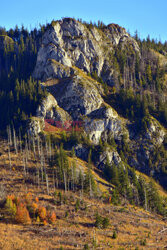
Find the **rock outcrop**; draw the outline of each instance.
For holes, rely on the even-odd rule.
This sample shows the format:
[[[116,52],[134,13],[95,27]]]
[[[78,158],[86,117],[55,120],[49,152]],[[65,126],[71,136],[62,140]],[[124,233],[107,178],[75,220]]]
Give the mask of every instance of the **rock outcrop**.
[[[107,138],[112,135],[115,140],[121,140],[121,136],[126,132],[127,134],[128,132],[123,123],[120,119],[116,111],[108,105],[104,103],[103,103],[100,108],[96,110],[89,114],[87,118],[83,121],[85,121],[85,130],[89,136],[90,140],[94,142],[94,144],[99,144],[100,137],[101,139],[102,137],[103,141],[107,141]]]
[[[36,112],[36,116],[40,118],[51,120],[64,122],[72,120],[70,116],[64,109],[60,108],[58,104],[57,103],[56,99],[50,94],[48,94],[48,95],[42,102],[39,106]]]
[[[128,43],[132,45],[135,53],[140,53],[138,45],[134,39],[130,37],[124,28],[114,24],[109,25],[102,29],[94,27],[88,27],[84,24],[70,18],[66,18],[62,20],[54,22],[52,24],[45,33],[42,40],[42,45],[38,53],[36,66],[34,72],[34,76],[39,79],[43,80],[47,83],[43,84],[53,96],[48,96],[39,107],[37,111],[37,116],[49,119],[53,119],[63,121],[72,119],[75,120],[83,120],[84,131],[89,135],[91,142],[97,145],[101,137],[106,142],[111,135],[115,140],[120,141],[124,133],[128,134],[126,127],[126,123],[120,118],[115,110],[104,102],[103,97],[103,90],[102,85],[87,75],[87,73],[92,73],[96,71],[98,75],[104,78],[107,83],[109,80],[111,85],[113,78],[113,71],[111,59],[109,55],[113,50],[114,45],[123,48]],[[54,82],[50,83],[50,79],[58,79]]]
[[[81,144],[79,144],[74,147],[76,156],[79,158],[80,158],[85,161],[89,160],[88,159],[89,149],[85,146]]]
[[[40,117],[30,117],[32,118],[28,120],[28,133],[33,136],[37,136],[40,132],[42,132],[45,126],[44,118],[42,117],[38,118]]]
[[[45,33],[42,40],[42,45],[38,53],[37,60],[34,72],[34,77],[43,81],[42,86],[46,88],[50,94],[42,103],[38,108],[36,116],[41,119],[52,119],[63,122],[71,120],[76,121],[82,121],[84,133],[89,134],[90,141],[97,149],[100,141],[103,143],[108,143],[115,140],[118,148],[108,147],[102,152],[98,153],[94,162],[98,168],[103,169],[108,158],[110,164],[118,165],[121,161],[120,154],[122,158],[126,157],[127,162],[130,166],[135,167],[147,173],[151,153],[152,154],[156,147],[160,147],[164,139],[165,132],[161,125],[155,119],[150,118],[145,134],[136,135],[136,130],[132,131],[129,124],[131,122],[119,116],[118,114],[110,105],[106,104],[107,100],[105,98],[103,81],[110,86],[116,86],[116,79],[120,72],[117,68],[113,66],[113,52],[124,52],[129,60],[137,54],[140,59],[140,50],[136,41],[127,33],[125,29],[115,24],[111,24],[102,28],[87,25],[70,18],[64,18],[63,20],[57,21],[52,23]],[[75,152],[77,156],[87,161],[89,152],[88,147],[82,143],[75,146]],[[41,125],[38,121],[34,121],[31,125],[31,131],[41,132]],[[90,76],[94,74],[94,79]]]
[[[115,164],[117,166],[121,163],[121,159],[118,153],[115,149],[108,147],[102,151],[97,150],[94,156],[94,162],[97,168],[104,170],[105,166],[107,162],[112,165]],[[85,145],[81,144],[79,144],[74,147],[76,156],[80,158],[85,161],[89,160],[88,159],[89,152],[89,148]]]
[[[68,18],[64,18],[63,20],[53,23],[51,27],[46,31],[43,37],[42,45],[38,53],[37,61],[34,73],[34,77],[44,80],[55,77],[57,78],[68,77],[74,73],[73,66],[75,66],[87,72],[91,73],[96,71],[99,76],[105,76],[106,66],[109,65],[107,74],[113,75],[112,63],[110,57],[108,56],[112,51],[115,45],[123,47],[127,44],[131,44],[135,53],[140,53],[139,47],[137,43],[124,29],[117,25],[112,24],[107,26],[103,31],[99,29],[94,27],[88,28],[83,24],[79,22],[74,19]],[[56,62],[54,65],[54,61]]]
[[[121,159],[117,151],[115,150],[110,149],[112,148],[105,148],[107,149],[103,152],[99,154],[99,159],[97,160],[96,165],[98,168],[103,170],[108,159],[108,163],[111,165],[116,164],[114,165],[119,165],[121,161]]]
[[[163,128],[156,119],[150,116],[148,121],[147,122],[147,129],[145,134],[145,138],[151,141],[153,144],[158,146],[162,144],[163,140],[164,140],[165,132]]]
[[[165,131],[164,129],[156,119],[151,116],[147,116],[149,117],[145,118],[145,123],[147,127],[145,132],[141,133],[137,138],[133,138],[131,142],[131,151],[132,151],[131,155],[128,160],[128,163],[132,166],[138,169],[143,172],[147,173],[148,175],[150,172],[151,156],[153,155],[154,151],[158,149],[162,144],[164,140],[165,136]]]
[[[54,96],[56,99],[60,107],[62,108],[70,114],[74,120],[79,119],[81,115],[86,115],[99,108],[103,101],[98,88],[98,84],[96,84],[92,81],[78,75],[79,76],[74,76],[72,79],[70,78],[64,82],[61,82],[52,86],[51,88],[47,88],[52,91],[54,87]]]

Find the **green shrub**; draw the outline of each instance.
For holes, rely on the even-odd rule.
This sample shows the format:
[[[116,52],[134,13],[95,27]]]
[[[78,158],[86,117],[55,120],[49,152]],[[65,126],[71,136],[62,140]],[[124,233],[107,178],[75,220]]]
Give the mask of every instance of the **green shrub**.
[[[102,226],[103,219],[98,213],[97,211],[96,216],[95,227],[99,228],[103,227]]]
[[[88,244],[85,244],[83,249],[85,250],[89,250],[90,249]]]
[[[117,237],[117,234],[115,230],[114,231],[112,237],[114,239],[118,238]]]
[[[103,228],[107,228],[109,225],[109,219],[106,217],[105,217],[102,222],[102,224]]]
[[[142,239],[140,243],[140,245],[145,246],[146,246],[146,242],[147,244],[146,239]]]

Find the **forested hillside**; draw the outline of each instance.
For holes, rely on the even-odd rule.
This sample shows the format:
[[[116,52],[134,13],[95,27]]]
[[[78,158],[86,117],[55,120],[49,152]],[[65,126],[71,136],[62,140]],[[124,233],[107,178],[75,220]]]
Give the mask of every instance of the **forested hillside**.
[[[42,209],[35,197],[29,200],[25,196],[19,199],[19,190],[15,190],[15,196],[4,196],[0,205],[2,209],[4,217],[15,222],[22,223],[18,213],[25,213],[27,220],[25,224],[40,225],[54,224],[56,220],[55,206],[75,206],[74,212],[86,210],[86,199],[92,201],[97,210],[96,201],[101,202],[101,206],[128,206],[139,207],[145,210],[150,213],[157,213],[165,218],[167,214],[167,201],[166,196],[167,180],[167,42],[163,43],[148,37],[142,41],[138,36],[137,31],[133,37],[123,28],[116,24],[88,23],[70,18],[65,18],[29,31],[25,27],[10,29],[0,28],[0,133],[3,146],[0,153],[2,172],[10,176],[13,186],[21,177],[21,188],[32,189],[34,193],[38,187],[37,197],[41,191],[50,197]],[[91,216],[90,226],[100,229],[105,229],[110,225],[107,217],[99,215],[97,211],[94,223]],[[2,179],[8,193],[13,191],[8,186],[6,180]],[[69,215],[66,210],[65,220],[61,213],[58,217],[64,222]],[[82,222],[85,227],[90,224]],[[141,245],[146,243],[142,241]]]
[[[136,33],[135,38],[139,45],[141,55],[135,54],[131,47],[120,50],[119,47],[114,49],[111,55],[109,55],[115,70],[114,81],[114,87],[108,92],[107,82],[103,79],[103,75],[99,78],[96,72],[92,72],[92,77],[99,80],[103,85],[109,97],[111,94],[112,104],[116,103],[114,107],[123,115],[130,120],[137,120],[148,112],[154,116],[166,127],[167,115],[166,95],[167,89],[166,83],[167,63],[166,55],[167,51],[167,43],[161,43],[160,41],[152,40],[149,37],[145,40],[141,40]],[[19,115],[19,121],[27,118],[34,113],[43,95],[39,85],[31,78],[35,65],[38,51],[42,40],[42,36],[49,25],[32,30],[31,32],[30,32],[22,26],[21,28],[16,27],[7,31],[3,28],[0,28],[0,90],[1,92],[0,103],[3,104],[3,109],[1,113],[1,129],[4,129],[12,120],[15,121],[17,120],[16,116]],[[89,29],[94,26],[103,31],[106,27],[103,23],[99,21],[98,24],[84,23]],[[23,105],[25,101],[27,104]]]
[[[36,110],[37,106],[44,95],[43,91],[41,89],[39,82],[32,79],[32,73],[35,66],[36,59],[38,50],[41,43],[42,35],[44,33],[45,27],[42,25],[40,30],[35,29],[30,32],[23,27],[20,29],[16,26],[15,30],[11,29],[7,32],[4,28],[0,28],[0,97],[1,111],[0,124],[1,130],[5,130],[6,126],[10,124],[15,124],[15,126],[20,127],[21,125],[20,121],[24,121],[33,114]]]

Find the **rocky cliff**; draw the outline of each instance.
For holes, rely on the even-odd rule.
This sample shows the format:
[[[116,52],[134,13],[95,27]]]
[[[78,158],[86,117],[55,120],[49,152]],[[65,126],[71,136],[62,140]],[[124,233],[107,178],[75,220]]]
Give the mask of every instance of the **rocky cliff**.
[[[130,165],[148,173],[151,171],[148,168],[150,154],[154,151],[155,147],[160,147],[163,142],[165,134],[164,128],[154,119],[150,117],[147,131],[139,135],[136,135],[128,120],[124,119],[108,104],[104,100],[105,95],[104,90],[104,85],[91,77],[90,76],[96,72],[98,80],[99,78],[110,86],[115,86],[114,75],[120,73],[113,67],[112,54],[114,49],[130,51],[132,55],[136,54],[140,58],[140,50],[136,41],[127,33],[125,29],[115,24],[111,24],[101,29],[97,28],[93,26],[89,27],[69,17],[59,21],[53,22],[45,33],[42,40],[42,45],[38,53],[36,65],[34,72],[34,77],[43,81],[42,86],[46,88],[50,94],[37,109],[36,116],[40,118],[50,118],[63,122],[67,120],[79,120],[83,122],[84,133],[88,135],[92,144],[98,147],[100,140],[105,144],[114,139],[118,146],[122,143],[128,145],[130,150],[126,155],[126,160]],[[107,146],[105,150],[97,156],[95,162],[98,167],[103,168],[108,157],[110,163],[118,164],[122,161],[119,153],[121,150],[114,149]],[[83,145],[76,145],[75,149],[77,156],[83,158],[87,157],[88,153],[87,148]]]
[[[43,37],[42,45],[38,53],[37,61],[34,73],[35,77],[45,80],[51,78],[57,78],[68,77],[74,74],[73,65],[87,72],[91,73],[96,71],[99,76],[103,76],[106,80],[111,80],[113,75],[113,70],[111,58],[112,51],[114,46],[118,46],[121,50],[128,44],[129,48],[133,49],[135,52],[140,54],[139,46],[135,40],[129,36],[125,29],[115,24],[111,24],[102,30],[92,26],[88,29],[85,25],[73,19],[67,18],[53,23],[51,27],[47,30]]]

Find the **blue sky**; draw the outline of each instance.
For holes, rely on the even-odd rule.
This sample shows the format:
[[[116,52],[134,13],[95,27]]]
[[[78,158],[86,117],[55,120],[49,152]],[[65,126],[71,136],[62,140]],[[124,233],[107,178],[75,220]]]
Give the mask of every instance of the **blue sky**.
[[[70,17],[81,18],[87,21],[95,21],[100,20],[107,24],[112,23],[116,23],[126,28],[132,35],[137,28],[140,37],[145,38],[149,34],[151,38],[156,38],[164,42],[167,38],[167,0],[99,0],[67,0],[19,0],[0,0],[1,11],[0,18],[0,26],[5,27],[7,29],[15,27],[16,23],[20,28],[22,24],[29,29],[39,25],[39,23],[44,24],[54,19],[60,19],[63,17]]]

